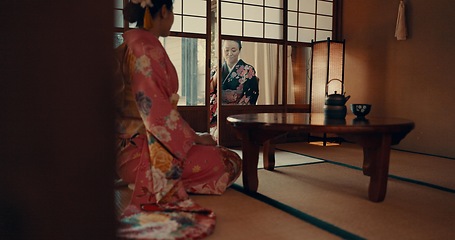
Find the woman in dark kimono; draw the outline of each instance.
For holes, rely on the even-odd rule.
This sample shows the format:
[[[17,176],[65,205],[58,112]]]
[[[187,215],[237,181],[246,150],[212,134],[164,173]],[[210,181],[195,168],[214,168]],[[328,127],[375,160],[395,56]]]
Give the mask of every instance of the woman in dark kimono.
[[[246,63],[241,59],[238,58],[242,47],[240,41],[225,40],[223,46],[224,62],[221,67],[222,89],[221,103],[224,104],[255,105],[259,94],[258,83],[258,79],[256,76],[256,72],[253,66]],[[211,81],[211,97],[210,102],[211,106],[210,133],[217,139],[217,96],[216,91],[217,83],[216,74],[213,74]]]

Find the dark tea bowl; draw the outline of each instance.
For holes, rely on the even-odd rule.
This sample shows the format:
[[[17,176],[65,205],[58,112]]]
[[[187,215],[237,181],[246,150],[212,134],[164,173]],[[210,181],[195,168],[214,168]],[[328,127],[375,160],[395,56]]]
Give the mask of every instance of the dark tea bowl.
[[[351,104],[351,110],[353,114],[357,116],[357,118],[361,119],[365,118],[366,115],[370,112],[371,108],[371,104]]]

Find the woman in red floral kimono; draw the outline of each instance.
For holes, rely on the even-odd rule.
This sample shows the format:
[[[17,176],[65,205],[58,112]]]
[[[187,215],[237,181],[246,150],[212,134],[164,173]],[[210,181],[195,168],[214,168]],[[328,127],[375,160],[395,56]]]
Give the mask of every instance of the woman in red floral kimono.
[[[238,177],[240,173],[241,161],[238,155],[228,149],[218,146],[208,133],[198,134],[182,119],[176,108],[179,96],[177,95],[178,85],[177,73],[158,37],[168,37],[174,19],[172,0],[131,0],[124,9],[124,18],[130,22],[136,22],[140,28],[128,31],[124,35],[124,43],[116,50],[118,63],[116,100],[118,113],[117,122],[119,137],[117,171],[122,180],[134,186],[131,202],[120,218],[121,223],[118,233],[121,238],[172,239],[185,239],[200,238],[208,235],[214,230],[215,216],[211,210],[200,207],[189,198],[187,193],[212,194],[222,194]]]

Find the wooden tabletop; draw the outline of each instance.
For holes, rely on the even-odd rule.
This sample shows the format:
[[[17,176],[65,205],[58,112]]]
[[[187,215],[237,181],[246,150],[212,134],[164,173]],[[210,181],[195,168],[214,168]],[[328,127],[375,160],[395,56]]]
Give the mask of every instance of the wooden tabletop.
[[[227,118],[228,122],[235,127],[249,126],[254,125],[259,128],[266,128],[300,130],[311,132],[349,133],[358,132],[371,132],[378,133],[387,132],[391,133],[396,132],[400,132],[407,129],[412,129],[414,126],[414,122],[410,120],[400,118],[380,117],[367,117],[364,119],[359,119],[354,115],[347,115],[345,119],[327,119],[323,113],[253,113],[251,114],[246,114],[232,115]]]

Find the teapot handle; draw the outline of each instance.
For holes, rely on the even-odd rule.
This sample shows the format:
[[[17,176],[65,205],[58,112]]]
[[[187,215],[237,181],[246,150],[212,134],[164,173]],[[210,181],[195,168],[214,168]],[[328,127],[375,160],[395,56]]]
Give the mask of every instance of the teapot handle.
[[[339,79],[336,78],[332,78],[334,79],[330,79],[329,82],[328,80],[325,88],[326,97],[328,94],[328,85],[331,81],[335,80],[341,82],[342,86],[343,85],[343,81]]]

